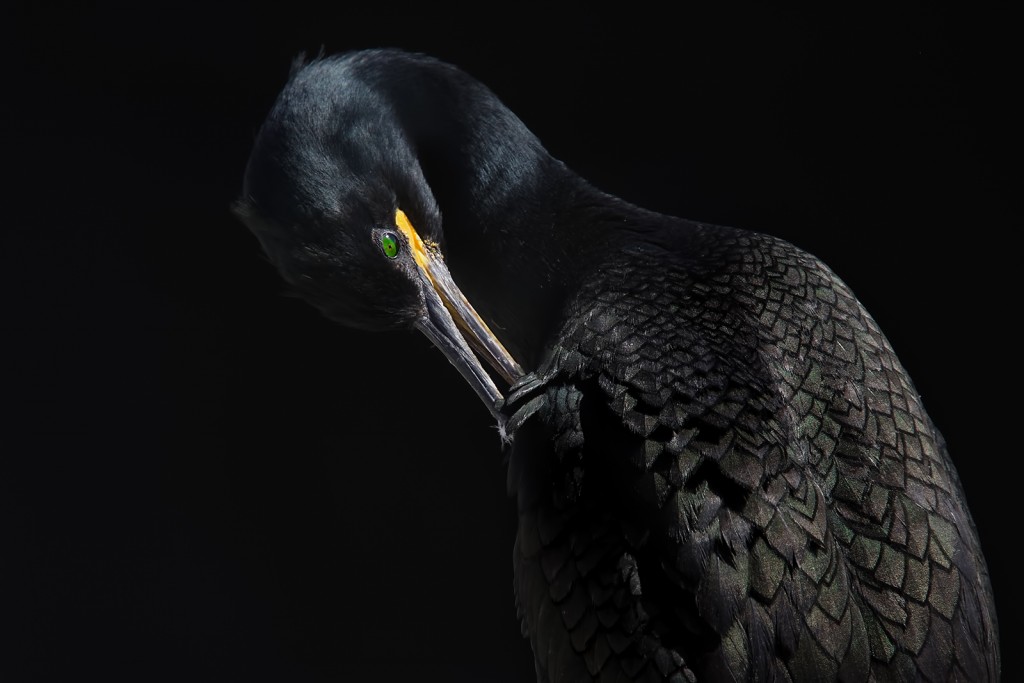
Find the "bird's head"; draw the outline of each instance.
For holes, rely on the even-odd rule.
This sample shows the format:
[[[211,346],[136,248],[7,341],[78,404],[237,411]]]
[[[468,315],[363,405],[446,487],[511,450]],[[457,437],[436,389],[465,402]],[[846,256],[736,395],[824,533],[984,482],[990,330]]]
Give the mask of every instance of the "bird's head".
[[[343,62],[315,62],[296,69],[260,129],[246,168],[242,197],[236,205],[237,214],[259,240],[266,254],[296,294],[315,306],[330,319],[347,326],[374,331],[418,329],[446,354],[496,417],[500,393],[472,349],[511,384],[523,371],[455,284],[444,259],[442,216],[418,161],[415,148],[390,104],[358,70]]]

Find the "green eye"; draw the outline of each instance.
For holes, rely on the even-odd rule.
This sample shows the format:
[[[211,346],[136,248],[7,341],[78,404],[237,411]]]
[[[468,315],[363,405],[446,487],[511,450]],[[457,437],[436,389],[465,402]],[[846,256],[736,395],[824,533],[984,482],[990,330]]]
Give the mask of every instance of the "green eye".
[[[394,258],[398,255],[399,246],[396,235],[391,232],[383,232],[380,236],[380,245],[386,256],[390,258]]]

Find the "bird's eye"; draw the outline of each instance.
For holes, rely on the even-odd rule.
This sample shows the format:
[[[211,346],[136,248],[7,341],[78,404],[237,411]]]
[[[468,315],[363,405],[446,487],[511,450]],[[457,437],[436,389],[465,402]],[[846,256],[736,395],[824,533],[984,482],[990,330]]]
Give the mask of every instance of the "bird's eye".
[[[390,232],[384,232],[380,234],[379,240],[381,248],[387,257],[394,258],[397,256],[399,249],[399,245],[396,234]]]

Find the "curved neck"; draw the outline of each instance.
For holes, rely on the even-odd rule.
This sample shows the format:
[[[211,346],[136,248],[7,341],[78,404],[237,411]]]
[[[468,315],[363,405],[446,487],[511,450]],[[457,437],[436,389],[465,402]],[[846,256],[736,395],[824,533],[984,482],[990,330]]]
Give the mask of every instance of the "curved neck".
[[[564,307],[566,293],[591,263],[586,255],[610,237],[614,220],[583,221],[570,216],[600,204],[608,214],[608,199],[552,157],[523,123],[486,88],[459,71],[433,67],[423,70],[416,80],[379,79],[392,85],[388,96],[442,215],[443,247],[450,271],[469,300],[526,370],[535,368],[552,324]]]

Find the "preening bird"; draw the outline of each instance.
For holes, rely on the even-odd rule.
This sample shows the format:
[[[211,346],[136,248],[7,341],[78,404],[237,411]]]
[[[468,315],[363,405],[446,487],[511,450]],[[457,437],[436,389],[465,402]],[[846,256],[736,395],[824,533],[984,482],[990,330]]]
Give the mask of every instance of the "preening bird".
[[[236,209],[289,286],[335,322],[368,330],[420,330],[442,351],[491,411],[505,439],[509,486],[520,520],[513,552],[515,599],[540,681],[998,680],[1000,668],[996,618],[986,565],[960,482],[943,440],[886,337],[847,286],[821,260],[774,236],[661,215],[608,195],[556,159],[492,91],[460,69],[425,55],[375,48],[298,62],[256,137]]]

